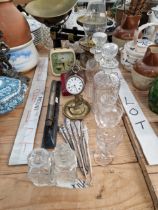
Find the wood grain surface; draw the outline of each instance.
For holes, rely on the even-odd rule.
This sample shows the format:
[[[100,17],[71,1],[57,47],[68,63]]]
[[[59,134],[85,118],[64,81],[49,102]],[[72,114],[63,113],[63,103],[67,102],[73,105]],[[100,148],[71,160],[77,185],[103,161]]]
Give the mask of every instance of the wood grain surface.
[[[89,145],[93,168],[93,185],[85,189],[75,190],[53,187],[36,187],[27,179],[27,166],[8,166],[8,161],[13,144],[27,98],[28,93],[27,93],[23,104],[19,106],[13,111],[0,117],[0,210],[152,210],[157,209],[158,199],[158,166],[151,167],[147,165],[143,155],[131,128],[130,124],[126,116],[123,119],[118,130],[123,132],[123,140],[117,149],[115,157],[112,163],[106,167],[101,167],[96,164],[93,159],[93,155],[96,146],[95,139],[96,126],[92,112],[85,118],[85,122],[89,130]],[[147,103],[147,92],[138,91],[138,90],[134,88],[131,82],[131,76],[129,72],[123,70],[123,73],[138,101],[144,113],[153,126],[154,130],[158,133],[158,117],[149,110]],[[45,119],[46,115],[51,79],[59,79],[52,76],[50,69],[49,68],[44,101],[41,114],[35,139],[35,143],[34,147],[40,147],[42,139]],[[63,121],[62,110],[63,104],[71,97],[61,97],[60,118],[61,125]],[[39,46],[38,49],[41,56],[48,56],[49,52]],[[31,0],[14,0],[13,3],[24,5]],[[34,69],[26,74],[31,78],[33,78],[35,69]],[[61,141],[61,136],[58,134],[58,141]],[[83,96],[87,96],[85,92]]]
[[[105,167],[107,168],[99,167],[93,167],[93,185],[87,189],[81,190],[71,190],[59,188],[51,187],[43,187],[41,188],[35,187],[29,182],[25,173],[19,174],[7,175],[1,175],[0,186],[0,210],[12,209],[13,210],[37,210],[41,209],[46,210],[76,210],[80,209],[85,210],[115,210],[113,209],[120,210],[153,210],[153,206],[146,186],[144,182],[144,179],[138,164],[136,163],[130,163],[132,164],[112,165]]]
[[[155,209],[158,209],[158,167],[157,165],[153,166],[149,166],[146,161],[140,146],[138,142],[134,132],[127,116],[124,116],[123,121],[128,134],[136,154],[137,158],[138,158],[138,162],[141,168],[143,173],[149,190],[153,200]],[[148,104],[148,91],[140,91],[135,88],[132,83],[132,80],[130,72],[128,72],[124,69],[122,67],[122,70],[124,77],[128,83],[129,86],[137,100],[140,106],[155,132],[158,136],[158,116],[149,109]]]
[[[75,190],[53,187],[36,187],[27,179],[27,166],[8,166],[8,160],[13,144],[27,98],[28,92],[24,103],[16,108],[14,111],[0,117],[0,210],[153,210],[154,208],[149,189],[143,174],[136,155],[131,142],[131,137],[127,131],[123,121],[122,120],[117,131],[123,133],[123,140],[117,149],[115,157],[113,161],[109,166],[105,167],[98,166],[93,160],[93,156],[96,146],[96,142],[95,138],[96,132],[96,125],[92,111],[85,119],[85,122],[89,130],[89,145],[93,168],[93,180],[92,185],[86,189]],[[52,79],[59,79],[52,76],[49,65],[48,75],[44,100],[36,135],[34,147],[40,147],[41,145],[49,95],[50,85]],[[62,109],[65,102],[72,97],[61,97],[59,123],[62,124],[63,120]],[[152,174],[151,180],[153,180],[155,184],[155,189],[157,189],[158,183],[158,178],[154,177],[155,174]],[[40,55],[44,56],[48,56],[48,52],[40,48],[38,48]],[[26,74],[30,77],[31,79],[34,74],[34,69]],[[62,141],[61,135],[58,135],[58,141]],[[83,96],[88,98],[85,91]]]

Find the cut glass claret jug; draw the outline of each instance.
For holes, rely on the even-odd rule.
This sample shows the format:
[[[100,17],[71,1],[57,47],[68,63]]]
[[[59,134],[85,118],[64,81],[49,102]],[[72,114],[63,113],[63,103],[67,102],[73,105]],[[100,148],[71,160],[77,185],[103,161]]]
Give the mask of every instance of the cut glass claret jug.
[[[92,70],[96,69],[98,70],[99,65],[98,61],[101,59],[102,55],[102,46],[104,46],[104,45],[107,40],[107,34],[103,32],[97,32],[92,35],[92,40],[95,44],[95,47],[90,48],[90,52],[95,55],[94,56],[94,57],[90,59],[89,58],[86,64],[86,68],[87,72],[92,73]],[[94,74],[94,71],[93,72]]]
[[[94,82],[93,86],[94,90],[93,93],[94,93],[93,98],[93,107],[96,123],[97,121],[98,126],[103,127],[114,127],[120,119],[120,115],[119,117],[121,107],[118,104],[118,97],[120,85],[120,80],[117,74],[113,73],[110,73],[110,74],[103,71],[99,71],[94,77]]]
[[[118,101],[119,92],[120,86],[120,79],[116,71],[118,67],[118,62],[115,58],[116,54],[117,56],[118,48],[116,44],[108,43],[103,46],[102,53],[102,58],[100,62],[100,70],[94,77],[94,82],[93,86],[94,90],[93,101],[93,106],[94,114],[97,125],[96,139],[97,147],[94,157],[97,164],[105,166],[110,163],[113,159],[115,151],[122,137],[122,133],[120,132],[119,125],[123,112],[122,108]]]
[[[118,101],[118,97],[120,85],[120,80],[117,74],[115,73],[107,73],[104,71],[99,71],[94,77],[94,91],[93,106],[94,114],[97,126],[96,138],[96,142],[97,148],[94,155],[94,158],[97,164],[104,166],[105,166],[110,163],[113,159],[116,149],[118,145],[121,141],[122,137],[121,128],[120,130],[119,125],[123,112],[123,110],[121,106]]]

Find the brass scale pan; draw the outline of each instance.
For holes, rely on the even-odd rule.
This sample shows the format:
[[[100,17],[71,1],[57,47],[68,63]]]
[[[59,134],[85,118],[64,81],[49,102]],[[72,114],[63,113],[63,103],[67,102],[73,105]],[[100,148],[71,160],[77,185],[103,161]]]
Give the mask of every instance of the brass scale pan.
[[[77,2],[77,0],[35,0],[28,3],[25,8],[26,12],[33,16],[36,19],[40,22],[46,24],[47,26],[51,26],[59,23],[63,20],[70,14],[72,9]]]

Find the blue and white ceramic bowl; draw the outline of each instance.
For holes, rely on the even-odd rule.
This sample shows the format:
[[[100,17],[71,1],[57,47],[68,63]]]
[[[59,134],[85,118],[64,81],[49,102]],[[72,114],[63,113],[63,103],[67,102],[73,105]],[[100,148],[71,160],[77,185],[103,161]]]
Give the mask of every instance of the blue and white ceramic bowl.
[[[33,42],[33,40],[32,40],[27,43],[23,45],[17,47],[11,48],[10,49],[9,53],[10,57],[9,61],[13,67],[14,67],[17,72],[26,72],[30,70],[36,66],[38,61],[38,54]]]
[[[25,91],[26,93],[27,87],[25,84],[21,83],[21,81],[17,79],[7,77],[3,76],[0,76],[0,115],[7,113],[13,110],[19,105],[23,102]]]

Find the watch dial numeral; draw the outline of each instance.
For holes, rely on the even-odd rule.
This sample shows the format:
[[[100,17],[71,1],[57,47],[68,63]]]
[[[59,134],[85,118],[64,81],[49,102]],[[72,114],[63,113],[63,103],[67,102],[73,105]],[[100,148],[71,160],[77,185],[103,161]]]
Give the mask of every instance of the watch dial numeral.
[[[81,91],[82,91],[84,87],[84,83],[83,79],[78,76],[74,75],[76,76],[72,76],[67,80],[66,87],[67,91],[70,93],[75,95],[81,93]]]

